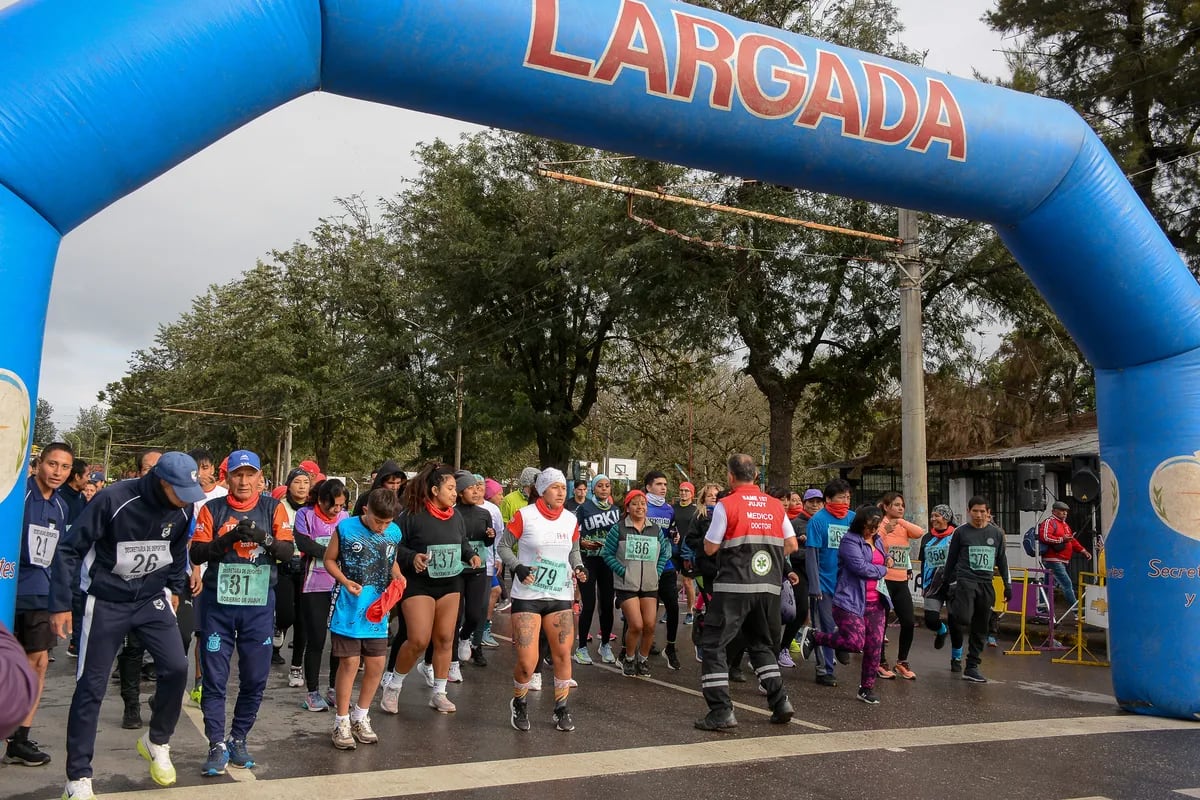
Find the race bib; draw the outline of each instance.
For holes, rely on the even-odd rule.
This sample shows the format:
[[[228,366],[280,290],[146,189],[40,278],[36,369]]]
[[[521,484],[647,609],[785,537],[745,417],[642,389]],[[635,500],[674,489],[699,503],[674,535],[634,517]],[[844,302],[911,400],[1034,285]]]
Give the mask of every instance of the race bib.
[[[925,555],[925,562],[928,566],[936,568],[945,566],[947,555],[947,551],[941,548],[937,549],[927,549]]]
[[[46,527],[31,524],[28,528],[27,535],[27,544],[30,564],[43,568],[49,568],[52,563],[60,533],[56,528]]]
[[[838,549],[842,540],[848,529],[848,525],[834,524],[828,526],[826,547],[833,549]]]
[[[893,560],[893,568],[906,570],[911,568],[911,555],[909,547],[895,546],[888,549],[888,554]]]
[[[539,557],[531,567],[532,574],[534,578],[531,588],[542,592],[559,594],[567,590],[570,585],[570,571],[566,563],[543,559]]]
[[[485,540],[471,540],[470,545],[475,554],[483,561],[486,562],[486,559],[488,547]]]
[[[990,573],[994,570],[996,547],[986,546],[968,546],[968,552],[970,570]]]
[[[439,579],[450,578],[460,574],[463,568],[461,556],[461,545],[455,544],[439,544],[428,546],[427,551],[428,558],[427,573],[430,578]]]
[[[116,558],[113,573],[124,580],[129,581],[145,577],[171,564],[173,560],[170,550],[170,541],[127,541],[117,543]]]
[[[218,603],[225,605],[248,606],[263,606],[267,604],[270,587],[271,568],[269,564],[259,565],[221,562],[218,569],[217,592]]]
[[[625,553],[627,561],[642,562],[657,562],[659,546],[658,538],[654,536],[635,534],[628,534],[625,543]]]

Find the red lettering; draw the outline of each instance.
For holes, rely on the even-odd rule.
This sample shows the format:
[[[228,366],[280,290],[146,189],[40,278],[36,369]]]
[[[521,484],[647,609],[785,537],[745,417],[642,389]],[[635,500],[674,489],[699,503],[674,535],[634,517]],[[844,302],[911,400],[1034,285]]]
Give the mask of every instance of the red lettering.
[[[558,0],[533,0],[533,14],[529,44],[525,60],[526,66],[553,72],[585,78],[589,77],[594,65],[591,60],[577,56],[561,53],[556,50],[559,11]]]
[[[939,141],[948,144],[948,156],[951,160],[966,161],[966,137],[965,124],[959,104],[946,85],[940,80],[928,79],[928,103],[922,120],[916,133],[908,147],[923,153],[928,151],[932,141]]]
[[[807,86],[807,75],[792,70],[804,70],[806,66],[801,54],[789,45],[776,39],[759,34],[747,34],[741,40],[738,53],[737,70],[739,93],[745,106],[757,116],[768,118],[780,118],[791,115],[801,105]],[[763,49],[772,49],[783,55],[788,68],[777,65],[771,67],[771,78],[787,86],[782,93],[772,96],[765,92],[758,78],[759,56]]]
[[[693,101],[700,65],[704,64],[711,69],[713,83],[710,94],[710,105],[727,110],[731,110],[734,81],[732,62],[738,44],[732,33],[718,23],[678,11],[674,11],[679,44],[676,74],[671,94],[676,98],[689,102]],[[708,31],[716,39],[712,48],[701,47],[698,34],[701,29]]]
[[[857,92],[845,64],[835,54],[818,50],[817,63],[810,96],[795,124],[800,126],[814,128],[827,116],[841,121],[843,135],[859,137],[861,133],[860,107]]]
[[[593,75],[595,79],[611,84],[625,67],[642,70],[646,74],[648,91],[654,94],[666,95],[668,91],[668,73],[665,48],[661,34],[654,19],[649,10],[640,0],[625,0],[622,7],[607,48]],[[643,45],[640,49],[635,43],[640,35]]]
[[[885,144],[897,144],[907,139],[916,127],[920,116],[920,101],[915,87],[904,75],[891,68],[864,61],[863,66],[867,78],[868,110],[863,136],[867,139]],[[889,108],[886,82],[900,90],[901,100],[900,106],[901,118],[893,125],[886,125],[886,115]]]

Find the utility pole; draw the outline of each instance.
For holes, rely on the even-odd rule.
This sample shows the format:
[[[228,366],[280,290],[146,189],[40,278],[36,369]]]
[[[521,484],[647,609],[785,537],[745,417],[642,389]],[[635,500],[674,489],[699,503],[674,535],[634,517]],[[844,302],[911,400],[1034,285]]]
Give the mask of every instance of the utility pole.
[[[928,501],[922,317],[922,265],[919,252],[920,229],[917,213],[906,209],[899,209],[899,236],[903,241],[899,263],[900,328],[901,350],[902,456],[902,473],[907,518],[923,528],[928,524]]]
[[[284,437],[284,448],[280,467],[281,473],[284,477],[291,470],[292,446],[292,434],[293,424],[289,422],[286,425]]]
[[[456,372],[456,399],[457,403],[456,416],[455,448],[454,467],[457,472],[461,468],[463,422],[463,407],[464,403],[463,382],[463,369],[460,365]]]
[[[109,423],[104,423],[104,427],[108,428],[109,433],[104,456],[104,480],[109,482],[109,469],[113,435],[113,429]]]

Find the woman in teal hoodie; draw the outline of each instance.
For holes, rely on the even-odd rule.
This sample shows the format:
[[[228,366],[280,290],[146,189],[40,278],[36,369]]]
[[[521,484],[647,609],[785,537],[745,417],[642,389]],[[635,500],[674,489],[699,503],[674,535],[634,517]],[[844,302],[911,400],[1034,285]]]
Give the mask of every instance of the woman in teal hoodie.
[[[627,624],[625,639],[626,656],[623,660],[623,671],[626,676],[650,677],[648,659],[655,632],[659,580],[672,554],[671,544],[661,529],[647,517],[648,502],[642,490],[632,490],[624,498],[625,516],[608,531],[602,550],[603,559],[613,572],[615,594]]]

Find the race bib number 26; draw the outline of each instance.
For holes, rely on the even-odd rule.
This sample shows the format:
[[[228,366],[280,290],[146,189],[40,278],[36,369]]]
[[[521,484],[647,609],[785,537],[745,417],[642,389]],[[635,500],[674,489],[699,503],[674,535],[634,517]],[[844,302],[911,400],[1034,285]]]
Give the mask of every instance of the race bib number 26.
[[[116,558],[113,573],[126,581],[132,581],[153,573],[171,564],[173,560],[170,551],[170,541],[126,541],[117,543]]]

